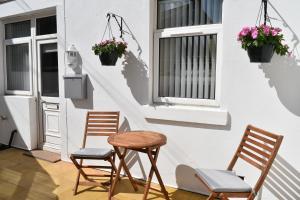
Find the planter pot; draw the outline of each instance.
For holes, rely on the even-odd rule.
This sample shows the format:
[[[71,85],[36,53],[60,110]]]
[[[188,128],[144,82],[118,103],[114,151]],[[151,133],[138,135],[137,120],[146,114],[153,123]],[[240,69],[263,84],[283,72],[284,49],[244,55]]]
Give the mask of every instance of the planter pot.
[[[274,53],[274,46],[272,45],[264,45],[260,47],[251,47],[247,50],[249,58],[250,58],[250,62],[269,63]]]
[[[100,60],[103,66],[104,65],[111,66],[115,66],[116,63],[118,59],[118,55],[116,51],[113,51],[109,53],[101,53],[99,56]]]

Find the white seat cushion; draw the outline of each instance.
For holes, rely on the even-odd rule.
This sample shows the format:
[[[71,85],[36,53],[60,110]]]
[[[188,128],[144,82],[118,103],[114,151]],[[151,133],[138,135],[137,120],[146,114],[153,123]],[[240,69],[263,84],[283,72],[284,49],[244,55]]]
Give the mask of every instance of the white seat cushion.
[[[251,192],[252,190],[251,186],[250,186],[234,173],[235,172],[224,170],[203,169],[196,169],[196,173],[209,187],[213,192]]]
[[[84,148],[75,152],[70,156],[72,156],[76,158],[101,158],[106,158],[112,155],[113,154],[113,150],[108,148]]]

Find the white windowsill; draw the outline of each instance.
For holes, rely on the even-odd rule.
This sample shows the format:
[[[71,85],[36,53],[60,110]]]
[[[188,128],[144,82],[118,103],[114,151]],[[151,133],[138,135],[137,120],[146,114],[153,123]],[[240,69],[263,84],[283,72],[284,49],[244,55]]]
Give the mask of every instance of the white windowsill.
[[[157,105],[147,105],[143,106],[144,113],[146,119],[156,119],[174,121],[184,122],[197,123],[215,125],[227,125],[228,111],[224,109],[211,107],[200,107],[192,106],[170,105]]]

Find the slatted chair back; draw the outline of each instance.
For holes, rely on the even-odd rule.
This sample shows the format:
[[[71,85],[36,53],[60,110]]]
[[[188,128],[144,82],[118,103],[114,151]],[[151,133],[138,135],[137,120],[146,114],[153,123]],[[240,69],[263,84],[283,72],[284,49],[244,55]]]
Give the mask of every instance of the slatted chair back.
[[[118,133],[119,121],[119,112],[103,112],[89,111],[86,116],[86,121],[84,138],[83,143],[83,148],[85,147],[86,141],[87,136],[109,136],[112,134]]]
[[[255,167],[261,170],[261,174],[254,188],[254,192],[257,193],[262,185],[267,175],[276,156],[284,136],[274,134],[253,126],[252,125],[248,125],[245,131],[244,135],[240,144],[231,162],[228,167],[228,170],[232,170],[234,166],[239,158],[245,161]]]

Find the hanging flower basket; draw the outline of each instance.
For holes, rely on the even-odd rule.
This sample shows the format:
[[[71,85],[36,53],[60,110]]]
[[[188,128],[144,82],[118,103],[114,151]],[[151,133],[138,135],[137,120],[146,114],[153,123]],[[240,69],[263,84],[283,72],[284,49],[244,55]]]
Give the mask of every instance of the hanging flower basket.
[[[238,37],[238,41],[240,41],[243,49],[245,49],[248,53],[249,59],[250,57],[250,62],[270,62],[274,52],[279,55],[284,56],[290,54],[288,46],[282,43],[284,41],[284,37],[282,33],[280,28],[276,28],[263,24],[263,25],[252,27],[245,27],[239,32]]]
[[[118,55],[116,51],[113,51],[109,52],[104,52],[99,55],[100,60],[102,65],[113,66],[115,65],[118,59]]]
[[[253,46],[248,48],[247,50],[249,58],[250,58],[250,62],[255,62],[266,63],[270,62],[271,59],[274,53],[274,46],[269,44],[268,44],[258,47]]]
[[[95,55],[98,55],[102,64],[103,65],[114,66],[119,58],[122,57],[123,54],[125,54],[127,46],[127,43],[122,41],[118,41],[117,43],[114,38],[111,40],[107,40],[94,45],[92,48],[93,52],[94,50]]]

